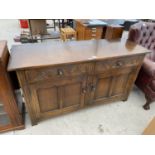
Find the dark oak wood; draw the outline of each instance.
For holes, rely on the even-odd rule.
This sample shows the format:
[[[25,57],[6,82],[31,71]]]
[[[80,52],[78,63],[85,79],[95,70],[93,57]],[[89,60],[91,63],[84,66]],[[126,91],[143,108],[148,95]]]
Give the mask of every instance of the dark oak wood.
[[[21,45],[12,47],[10,60],[8,67],[8,71],[16,71],[21,87],[23,91],[26,103],[31,119],[33,125],[46,118],[66,113],[83,108],[88,106],[122,100],[127,100],[129,94],[142,64],[145,54],[149,52],[149,51],[142,47],[131,42],[123,40],[112,41],[100,40],[91,40],[89,41],[75,41],[63,43],[59,42],[51,43],[45,43]]]
[[[106,32],[105,35],[105,39],[108,39],[109,40],[121,38],[123,33],[123,26],[117,25],[109,25],[111,26],[107,26]]]
[[[7,42],[5,41],[0,41],[0,132],[12,130],[19,129],[23,129],[24,127],[23,120],[20,112],[17,106],[17,101],[15,97],[14,91],[12,87],[12,84],[10,80],[10,77],[7,71],[7,65],[9,57],[9,53],[7,47]]]

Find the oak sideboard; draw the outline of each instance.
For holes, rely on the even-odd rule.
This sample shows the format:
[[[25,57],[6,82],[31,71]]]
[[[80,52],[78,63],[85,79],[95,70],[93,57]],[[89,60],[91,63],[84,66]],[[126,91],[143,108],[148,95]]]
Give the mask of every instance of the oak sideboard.
[[[25,99],[27,107],[31,120],[33,126],[43,119],[77,110],[88,106],[117,101],[126,101],[142,64],[144,57],[149,51],[146,49],[132,42],[121,39],[113,41],[101,40],[77,41],[72,41],[63,43],[61,42],[39,43],[20,45],[13,46],[11,50],[11,55],[8,66],[8,71],[16,71]]]

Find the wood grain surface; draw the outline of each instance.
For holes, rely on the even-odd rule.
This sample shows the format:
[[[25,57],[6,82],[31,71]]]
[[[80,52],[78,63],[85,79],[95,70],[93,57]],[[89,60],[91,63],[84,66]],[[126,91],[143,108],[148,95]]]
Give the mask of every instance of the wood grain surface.
[[[119,40],[109,41],[102,39],[104,40],[100,40],[78,41],[73,41],[62,43],[62,42],[40,43],[33,43],[22,45],[17,45],[13,46],[11,50],[11,54],[8,66],[8,71],[16,70],[20,70],[24,68],[34,68],[46,66],[51,66],[61,64],[75,63],[82,62],[88,62],[94,60],[100,60],[109,59],[115,57],[127,56],[145,53],[149,52],[150,51],[132,42],[124,40]]]

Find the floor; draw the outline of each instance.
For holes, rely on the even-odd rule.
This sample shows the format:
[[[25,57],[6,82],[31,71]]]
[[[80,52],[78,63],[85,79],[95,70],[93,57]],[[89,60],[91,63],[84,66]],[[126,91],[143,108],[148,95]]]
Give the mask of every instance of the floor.
[[[24,130],[13,131],[2,134],[5,135],[18,135],[22,134],[27,135],[33,135],[40,134],[38,135],[47,134],[59,135],[68,134],[100,134],[107,135],[112,134],[125,135],[123,134],[130,135],[140,135],[151,120],[155,115],[155,104],[152,104],[150,110],[146,111],[141,107],[145,103],[145,99],[143,94],[135,85],[128,99],[128,101],[124,102],[120,101],[120,102],[111,103],[92,107],[61,116],[49,119],[41,122],[35,126],[31,126],[31,123],[28,114],[26,114],[26,126]],[[8,45],[10,49],[12,44],[15,44],[13,40],[14,36],[19,34],[21,30],[19,26],[18,20],[0,20],[0,40],[4,40],[4,39],[8,40]]]

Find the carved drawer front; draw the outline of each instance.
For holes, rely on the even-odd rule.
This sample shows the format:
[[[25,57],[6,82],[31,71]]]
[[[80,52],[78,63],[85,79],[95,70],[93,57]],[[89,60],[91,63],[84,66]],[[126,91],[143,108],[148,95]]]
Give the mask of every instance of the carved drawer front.
[[[79,75],[84,74],[87,72],[87,65],[89,64],[76,64],[72,65],[66,65],[53,67],[49,67],[37,69],[29,70],[25,71],[26,77],[29,83],[35,82],[43,80],[54,79],[62,78],[64,77],[75,76]]]
[[[139,62],[142,61],[142,57],[134,56],[136,57],[126,57],[118,58],[111,60],[105,60],[96,62],[95,69],[95,73],[101,73],[111,70],[120,68],[121,70],[121,68],[130,67],[134,66],[139,65]]]

